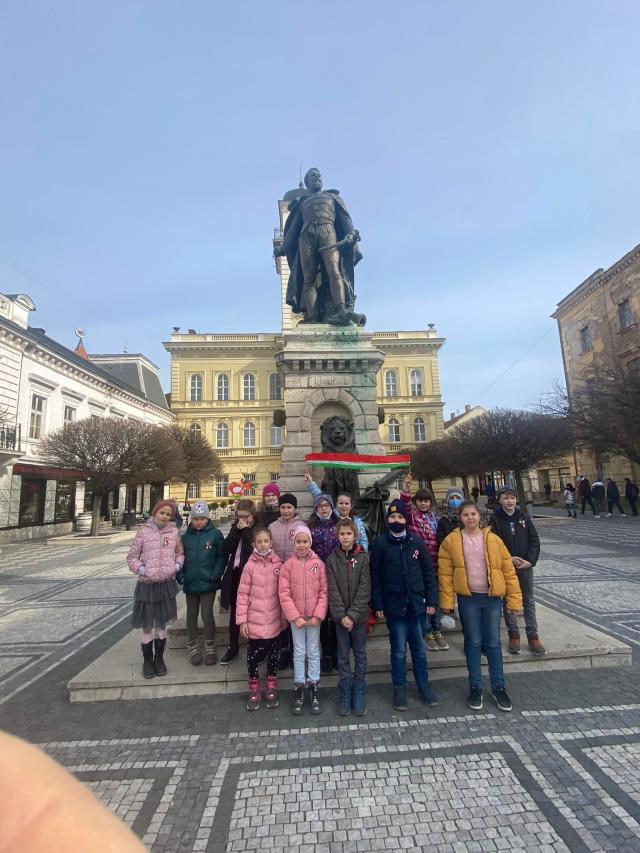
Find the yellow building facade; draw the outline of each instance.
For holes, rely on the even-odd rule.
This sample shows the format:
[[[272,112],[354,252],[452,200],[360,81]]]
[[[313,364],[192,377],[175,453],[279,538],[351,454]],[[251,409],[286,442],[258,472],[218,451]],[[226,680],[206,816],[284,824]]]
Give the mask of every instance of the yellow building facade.
[[[176,329],[164,345],[171,357],[171,409],[180,424],[202,432],[218,455],[223,469],[221,476],[205,478],[199,483],[189,485],[189,495],[212,502],[230,499],[228,484],[245,480],[256,484],[250,493],[260,495],[264,485],[278,480],[285,428],[273,414],[284,407],[280,377],[276,369],[275,356],[284,346],[284,334],[295,328],[299,319],[285,302],[289,272],[286,257],[276,259],[280,289],[281,333],[230,334],[199,334],[192,330],[184,333]],[[443,436],[443,404],[441,398],[439,370],[439,351],[444,343],[432,323],[426,329],[415,331],[382,331],[374,334],[373,346],[386,354],[384,364],[377,377],[377,398],[384,419],[380,426],[381,439],[386,451],[391,452]],[[278,202],[278,227],[274,228],[273,247],[281,243],[290,201],[306,190],[301,186],[284,194]],[[183,484],[171,488],[172,496],[182,499],[186,491]]]

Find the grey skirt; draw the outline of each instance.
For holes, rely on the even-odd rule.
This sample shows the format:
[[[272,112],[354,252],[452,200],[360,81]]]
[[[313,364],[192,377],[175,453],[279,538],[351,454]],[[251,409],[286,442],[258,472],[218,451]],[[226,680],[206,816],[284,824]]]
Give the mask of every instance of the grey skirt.
[[[160,583],[146,583],[138,580],[134,594],[134,601],[131,624],[135,628],[141,628],[146,631],[150,631],[154,626],[163,627],[177,618],[176,596],[178,592],[178,586],[174,578]]]

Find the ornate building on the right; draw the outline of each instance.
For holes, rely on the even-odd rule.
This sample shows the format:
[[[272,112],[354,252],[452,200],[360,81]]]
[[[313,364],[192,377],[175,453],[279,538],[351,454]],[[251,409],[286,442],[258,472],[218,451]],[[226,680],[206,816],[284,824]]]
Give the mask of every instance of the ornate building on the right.
[[[569,394],[588,377],[591,368],[611,369],[640,373],[640,244],[633,249],[607,269],[599,269],[561,300],[552,316],[557,320],[561,346],[566,384]],[[577,447],[575,463],[578,472],[591,476],[612,477],[620,482],[624,476],[637,477],[640,472],[628,460],[602,453],[596,461],[588,447]]]

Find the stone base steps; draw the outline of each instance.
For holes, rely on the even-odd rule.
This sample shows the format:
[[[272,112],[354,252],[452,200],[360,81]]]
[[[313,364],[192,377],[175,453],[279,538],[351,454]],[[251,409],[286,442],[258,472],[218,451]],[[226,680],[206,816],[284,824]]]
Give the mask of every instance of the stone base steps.
[[[139,631],[132,631],[76,676],[68,684],[70,702],[151,699],[178,696],[244,693],[246,689],[246,653],[243,645],[237,659],[229,666],[191,666],[184,650],[184,629],[177,622],[171,632],[171,640],[166,656],[168,676],[146,680],[142,678],[142,659]],[[549,652],[543,657],[535,657],[523,646],[522,655],[516,656],[504,652],[505,673],[550,670],[565,670],[631,665],[631,650],[629,646],[563,614],[537,604],[541,638]],[[456,631],[445,633],[451,650],[427,653],[431,679],[467,676],[462,634]],[[368,681],[390,683],[389,645],[385,627],[378,624],[368,639]],[[293,684],[292,669],[279,674],[279,685],[288,690]],[[220,658],[226,649],[226,635],[222,631],[217,636],[217,650]],[[322,676],[322,686],[336,686],[337,674]],[[505,631],[503,648],[507,648]]]

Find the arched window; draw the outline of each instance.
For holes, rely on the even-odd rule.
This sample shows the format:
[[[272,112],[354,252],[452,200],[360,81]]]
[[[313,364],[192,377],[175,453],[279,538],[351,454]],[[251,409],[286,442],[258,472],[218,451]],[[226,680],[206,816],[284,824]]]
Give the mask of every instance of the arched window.
[[[202,375],[198,374],[193,374],[190,379],[190,401],[202,401],[202,390],[203,384]]]
[[[248,401],[254,401],[256,398],[256,384],[255,375],[248,373],[243,376],[243,400]]]
[[[229,429],[228,425],[224,422],[219,422],[216,429],[216,448],[228,448],[229,444]]]
[[[243,430],[243,447],[248,448],[252,448],[256,446],[256,428],[255,424],[251,421],[247,421],[244,425]]]
[[[190,425],[189,429],[192,434],[199,436],[201,436],[202,430],[201,424],[196,422],[195,422]]]
[[[422,417],[416,417],[413,422],[414,438],[415,443],[421,443],[426,441],[426,435],[425,422]]]
[[[410,371],[410,382],[411,396],[415,397],[423,395],[423,385],[422,370],[415,369]]]
[[[398,392],[397,374],[396,374],[395,370],[387,370],[385,374],[385,396],[390,397],[396,397]]]
[[[272,373],[269,378],[269,400],[280,400],[282,396],[281,379],[279,373]]]
[[[216,399],[219,401],[229,401],[229,378],[228,374],[220,374],[217,378],[217,382]]]
[[[389,443],[400,443],[400,426],[399,421],[395,418],[391,418],[388,422],[388,429]]]
[[[270,447],[281,447],[283,443],[284,428],[272,424],[270,428]]]

